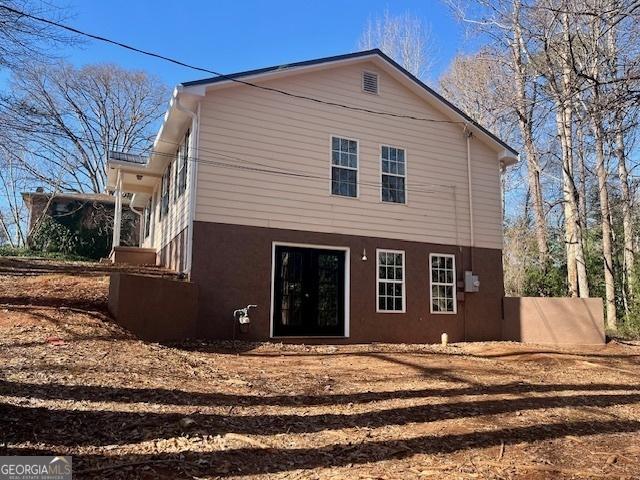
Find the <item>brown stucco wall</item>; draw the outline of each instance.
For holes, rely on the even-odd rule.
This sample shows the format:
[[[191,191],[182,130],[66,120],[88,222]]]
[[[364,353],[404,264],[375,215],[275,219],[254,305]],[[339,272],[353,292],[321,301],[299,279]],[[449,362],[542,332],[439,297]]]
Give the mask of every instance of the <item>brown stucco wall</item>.
[[[152,341],[176,340],[190,338],[194,338],[196,331],[196,320],[198,296],[198,289],[193,283],[165,278],[121,273],[111,273],[110,278],[108,308],[116,322],[132,332],[142,339]]]
[[[153,249],[134,247],[124,247],[120,246],[112,249],[111,256],[111,261],[117,264],[140,265],[155,265],[157,258],[156,251]]]
[[[589,345],[605,343],[604,316],[602,298],[548,298],[526,297],[505,297],[504,302],[504,315],[503,336],[504,340],[520,341],[524,343]]]
[[[158,255],[158,264],[177,272],[182,272],[185,267],[185,262],[184,253],[186,248],[187,234],[187,227],[179,233],[161,249]]]
[[[350,343],[385,342],[407,342],[414,343],[439,342],[441,333],[447,332],[451,341],[476,340],[499,340],[501,336],[503,284],[502,259],[501,250],[474,248],[474,271],[480,276],[481,292],[464,294],[459,284],[457,314],[430,314],[428,253],[446,253],[455,254],[459,282],[463,281],[463,271],[471,268],[470,248],[347,235],[320,233],[204,222],[194,222],[192,280],[199,288],[197,336],[215,339],[227,339],[232,337],[232,312],[237,308],[256,303],[258,307],[252,314],[252,325],[249,333],[240,335],[245,340],[268,340],[270,332],[272,241],[308,244],[351,247],[350,264],[351,281],[350,300],[350,337],[346,339],[289,339],[290,341]],[[406,255],[406,314],[376,313],[376,248],[404,250]],[[369,259],[363,262],[360,257],[365,248]]]

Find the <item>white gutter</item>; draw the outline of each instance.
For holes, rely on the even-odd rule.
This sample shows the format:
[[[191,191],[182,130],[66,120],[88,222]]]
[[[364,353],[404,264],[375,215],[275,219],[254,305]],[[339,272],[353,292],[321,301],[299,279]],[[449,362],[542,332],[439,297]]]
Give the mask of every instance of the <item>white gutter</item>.
[[[189,274],[191,270],[192,263],[193,237],[193,230],[195,214],[196,192],[197,172],[197,161],[194,160],[198,158],[199,128],[200,103],[198,102],[197,112],[192,111],[181,104],[179,94],[182,89],[176,89],[175,96],[175,107],[180,111],[188,115],[192,118],[192,124],[190,138],[188,161],[192,161],[189,170],[189,203],[188,216],[187,239],[185,253],[185,266],[184,271]]]

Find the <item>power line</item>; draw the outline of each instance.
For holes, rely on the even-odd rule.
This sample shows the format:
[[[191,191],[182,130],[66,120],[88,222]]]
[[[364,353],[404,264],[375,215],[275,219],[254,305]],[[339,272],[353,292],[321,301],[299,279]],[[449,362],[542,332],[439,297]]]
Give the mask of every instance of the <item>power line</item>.
[[[275,175],[279,175],[309,179],[317,179],[327,181],[331,181],[331,177],[319,175],[313,175],[303,172],[279,167],[263,163],[205,148],[199,146],[198,150],[209,154],[211,156],[204,156],[199,153],[199,157],[191,156],[186,157],[190,162],[210,165],[216,167],[242,170]],[[169,153],[146,149],[142,147],[128,147],[129,152],[137,150],[150,156],[154,155],[167,158],[171,160],[177,158],[177,153]],[[405,188],[406,191],[423,192],[430,193],[413,187],[429,187],[452,188],[452,185],[440,184],[411,183],[412,189]],[[28,128],[16,127],[32,134],[40,133],[57,136],[68,139],[68,136],[64,132],[48,131],[43,131],[32,128]],[[110,145],[102,142],[96,142],[94,139],[73,133],[76,139],[94,143],[101,146],[105,151],[109,151]],[[357,181],[358,185],[377,187],[381,187],[382,183],[365,182]],[[249,165],[241,165],[226,163],[223,161],[235,160]],[[162,141],[175,146],[183,146],[182,142],[174,142],[166,140]]]
[[[79,35],[110,44],[141,54],[169,62],[187,68],[211,74],[229,81],[266,91],[276,93],[290,97],[309,101],[330,106],[366,113],[399,118],[428,122],[466,125],[467,122],[459,121],[435,119],[391,112],[382,111],[338,103],[304,95],[297,94],[280,89],[257,84],[236,78],[232,75],[225,74],[206,68],[197,66],[154,52],[145,50],[102,36],[86,32],[70,26],[48,19],[27,13],[4,5],[0,5],[1,8],[16,14],[66,30]]]

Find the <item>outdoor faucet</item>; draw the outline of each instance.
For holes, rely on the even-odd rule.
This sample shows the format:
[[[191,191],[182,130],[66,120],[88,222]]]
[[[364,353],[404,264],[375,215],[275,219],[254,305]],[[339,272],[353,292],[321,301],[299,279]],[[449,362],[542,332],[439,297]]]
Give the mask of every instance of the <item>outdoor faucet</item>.
[[[244,307],[246,308],[236,309],[233,314],[233,347],[236,351],[236,323],[240,323],[240,329],[242,333],[246,333],[248,331],[251,321],[250,322],[249,311],[253,308],[257,308],[257,305],[251,305],[251,304]]]
[[[252,308],[257,308],[257,305],[248,305],[244,308],[235,310],[233,314],[235,320],[236,318],[241,325],[246,325],[250,324],[249,310]]]

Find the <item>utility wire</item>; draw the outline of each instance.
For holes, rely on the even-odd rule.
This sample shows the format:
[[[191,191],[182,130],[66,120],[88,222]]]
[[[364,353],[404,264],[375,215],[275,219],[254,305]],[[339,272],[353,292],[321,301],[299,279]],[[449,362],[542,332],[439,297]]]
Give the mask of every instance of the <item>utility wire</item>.
[[[302,171],[298,171],[275,166],[265,163],[258,162],[241,157],[205,148],[199,147],[199,152],[209,153],[209,156],[188,156],[187,158],[190,162],[210,165],[215,167],[253,171],[267,174],[330,181],[331,177],[320,175],[312,175]],[[150,150],[143,147],[128,147],[129,153],[136,150],[150,157],[154,155],[172,160],[178,158],[178,154]],[[67,133],[52,131],[41,131],[34,128],[27,128],[12,126],[26,132],[34,134],[40,133],[57,136],[68,139]],[[444,184],[410,183],[412,189],[405,188],[406,191],[425,192],[430,192],[413,188],[414,187],[427,187],[452,188],[451,185]],[[100,145],[105,151],[109,151],[110,146],[91,138],[74,133],[74,138]],[[383,183],[378,183],[358,181],[358,185],[381,187]],[[163,141],[174,146],[183,146],[182,142]],[[250,165],[242,165],[226,163],[231,160],[242,162]],[[275,161],[277,159],[268,159]]]
[[[5,5],[0,5],[1,8],[16,14],[22,16],[66,30],[70,32],[96,40],[114,45],[131,51],[162,60],[187,68],[211,74],[229,81],[266,91],[276,93],[290,97],[309,101],[330,106],[371,114],[428,122],[466,125],[468,122],[436,119],[376,110],[324,100],[317,98],[293,93],[276,88],[260,85],[206,68],[194,65],[150,51],[145,50],[102,36],[86,32],[70,26],[48,19],[27,13]]]

